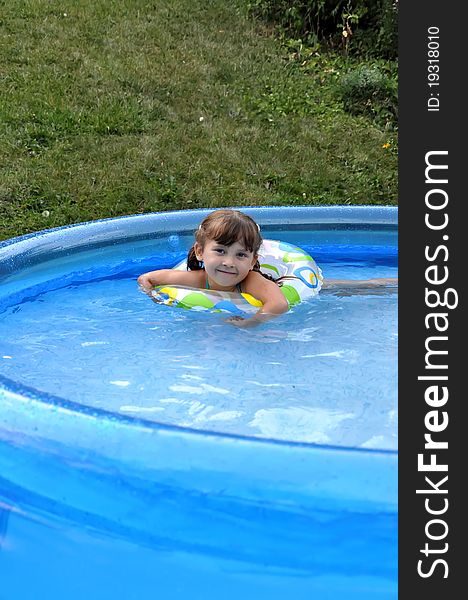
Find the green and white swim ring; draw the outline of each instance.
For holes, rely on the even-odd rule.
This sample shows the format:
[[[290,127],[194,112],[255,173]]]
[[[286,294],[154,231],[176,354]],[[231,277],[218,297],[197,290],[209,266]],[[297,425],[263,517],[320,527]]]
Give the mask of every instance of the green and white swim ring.
[[[288,302],[290,308],[311,297],[317,295],[321,288],[323,279],[321,270],[316,264],[312,257],[308,255],[300,248],[287,243],[273,240],[263,240],[259,253],[260,268],[263,273],[271,275],[274,279],[283,278],[280,288]],[[199,310],[224,311],[239,315],[256,313],[263,304],[251,295],[244,293],[218,291],[209,289],[205,290],[174,285],[168,286],[161,285],[152,290],[151,295],[155,302],[179,308]],[[185,260],[173,268],[179,270],[187,270],[187,264]]]

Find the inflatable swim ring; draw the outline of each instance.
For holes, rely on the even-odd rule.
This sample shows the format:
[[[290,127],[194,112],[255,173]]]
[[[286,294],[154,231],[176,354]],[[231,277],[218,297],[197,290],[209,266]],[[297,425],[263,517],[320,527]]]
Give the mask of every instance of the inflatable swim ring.
[[[318,294],[322,285],[322,272],[313,259],[300,248],[284,242],[269,240],[263,240],[259,253],[260,268],[263,273],[271,275],[275,279],[285,277],[281,282],[281,290],[288,302],[290,308],[310,297]],[[151,295],[155,302],[186,309],[224,311],[239,315],[254,313],[264,304],[247,293],[224,292],[213,290],[205,290],[174,285],[168,286],[161,285],[152,290]],[[187,264],[185,260],[173,268],[179,270],[187,270]]]

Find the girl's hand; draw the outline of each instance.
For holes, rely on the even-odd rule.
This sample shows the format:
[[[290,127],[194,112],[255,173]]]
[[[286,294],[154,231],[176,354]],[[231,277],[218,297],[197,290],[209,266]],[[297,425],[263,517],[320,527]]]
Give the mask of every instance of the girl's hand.
[[[244,318],[240,316],[232,316],[225,320],[228,323],[237,327],[242,328],[248,328],[255,327],[261,324],[269,321],[279,315],[269,314],[264,313],[260,311],[253,316],[248,318]]]
[[[146,274],[142,274],[144,275],[139,276],[137,281],[140,287],[143,292],[150,292],[153,288],[154,287],[149,278]]]
[[[137,280],[140,286],[144,292],[149,292],[159,285],[178,285],[186,287],[203,288],[204,286],[204,271],[183,271],[172,269],[163,269],[145,273],[139,276]]]
[[[225,322],[240,328],[248,328],[260,324],[256,321],[252,318],[245,319],[245,318],[238,316],[233,316],[226,319]]]

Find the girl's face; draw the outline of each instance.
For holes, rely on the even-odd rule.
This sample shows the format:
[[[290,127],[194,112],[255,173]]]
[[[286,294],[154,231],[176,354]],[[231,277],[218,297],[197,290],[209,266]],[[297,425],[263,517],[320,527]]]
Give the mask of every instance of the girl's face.
[[[207,240],[203,248],[199,244],[195,244],[195,250],[197,259],[204,262],[205,271],[207,275],[210,288],[221,291],[233,291],[236,285],[245,279],[257,260],[257,255],[243,247],[242,243],[236,242],[229,246],[222,245],[214,240]]]

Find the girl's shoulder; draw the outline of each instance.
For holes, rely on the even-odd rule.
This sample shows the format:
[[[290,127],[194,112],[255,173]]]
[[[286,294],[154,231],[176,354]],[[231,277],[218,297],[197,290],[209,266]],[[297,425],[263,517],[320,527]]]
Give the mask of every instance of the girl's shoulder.
[[[241,285],[242,287],[242,291],[251,295],[254,296],[263,290],[270,290],[275,288],[279,289],[277,284],[273,281],[268,279],[261,274],[257,271],[250,271],[246,278],[243,281]]]
[[[206,284],[206,273],[204,269],[199,269],[201,270],[188,271],[193,279],[194,283],[193,287],[197,287],[203,289],[204,289]]]

